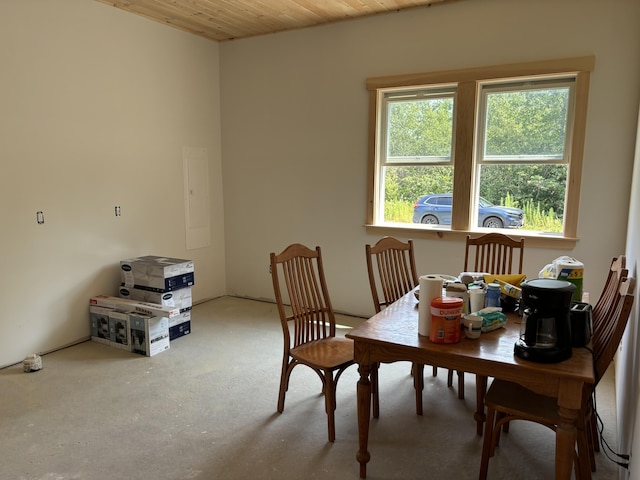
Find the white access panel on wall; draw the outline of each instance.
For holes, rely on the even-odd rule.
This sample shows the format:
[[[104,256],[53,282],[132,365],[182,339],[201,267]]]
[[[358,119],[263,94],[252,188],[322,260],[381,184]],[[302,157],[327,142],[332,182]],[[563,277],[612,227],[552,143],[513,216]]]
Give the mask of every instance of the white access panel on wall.
[[[183,147],[184,200],[185,208],[186,246],[188,250],[210,246],[210,215],[209,200],[210,196],[209,185],[207,150],[203,148]]]

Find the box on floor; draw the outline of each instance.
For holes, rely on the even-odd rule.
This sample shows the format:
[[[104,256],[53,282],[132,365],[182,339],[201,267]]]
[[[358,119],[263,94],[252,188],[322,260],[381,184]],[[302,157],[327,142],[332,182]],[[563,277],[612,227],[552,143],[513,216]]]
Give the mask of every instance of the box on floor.
[[[166,292],[192,286],[194,283],[194,262],[190,260],[179,259],[149,255],[120,261],[121,281],[122,285],[128,287],[133,287],[160,292]]]

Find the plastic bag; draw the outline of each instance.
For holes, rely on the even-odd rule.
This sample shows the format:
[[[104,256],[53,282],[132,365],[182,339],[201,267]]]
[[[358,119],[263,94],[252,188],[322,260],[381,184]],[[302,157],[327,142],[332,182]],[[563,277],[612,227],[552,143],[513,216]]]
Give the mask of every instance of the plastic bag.
[[[559,272],[557,267],[569,264],[569,265],[574,264],[578,266],[582,266],[582,263],[572,257],[568,256],[562,256],[557,258],[551,263],[546,265],[539,273],[539,278],[549,278],[554,279],[558,278]]]

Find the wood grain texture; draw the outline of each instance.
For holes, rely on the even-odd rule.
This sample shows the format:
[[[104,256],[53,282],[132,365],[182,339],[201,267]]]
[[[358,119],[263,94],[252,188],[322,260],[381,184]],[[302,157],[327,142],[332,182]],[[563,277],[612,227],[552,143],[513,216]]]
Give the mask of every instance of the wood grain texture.
[[[397,11],[410,8],[430,6],[460,0],[322,0],[231,0],[96,0],[137,15],[216,41],[223,41],[249,37],[290,30],[377,14]]]

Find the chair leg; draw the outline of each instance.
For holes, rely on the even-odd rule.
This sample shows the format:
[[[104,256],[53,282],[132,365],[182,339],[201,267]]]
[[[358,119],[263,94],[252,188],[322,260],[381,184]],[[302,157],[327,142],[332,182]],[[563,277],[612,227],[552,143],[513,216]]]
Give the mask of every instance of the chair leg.
[[[379,379],[378,375],[379,367],[379,363],[372,364],[371,373],[372,401],[373,404],[372,413],[373,418],[379,418]]]
[[[508,426],[510,423],[509,421],[505,421],[500,428],[496,427],[494,429],[494,440],[492,440],[492,450],[491,457],[494,453],[495,447],[499,445],[500,438],[501,434],[501,430],[506,433],[508,433]],[[496,426],[507,414],[500,412],[496,414],[495,421]]]
[[[589,425],[583,415],[578,419],[577,434],[577,448],[578,452],[577,459],[578,460],[575,466],[576,473],[576,477],[582,480],[591,480],[591,474],[592,470],[591,459],[593,452],[588,440],[589,430]]]
[[[458,379],[458,397],[459,399],[463,399],[465,398],[464,377],[464,372],[462,371],[457,371]]]
[[[433,377],[437,377],[437,368],[438,367],[434,366],[432,368],[432,375]]]
[[[295,364],[293,359],[290,363],[287,354],[283,359],[279,392],[277,410],[280,414],[284,411],[285,397],[288,386],[290,374]]]
[[[600,450],[599,437],[597,427],[597,423],[595,413],[594,415],[593,411],[589,418],[590,429],[592,433],[591,434],[593,439],[593,443],[592,447],[594,452],[599,452]]]
[[[453,375],[454,371],[450,369],[448,370],[447,385],[448,387],[452,387],[453,383]]]
[[[594,472],[596,471],[595,452],[597,451],[594,446],[599,443],[597,436],[593,439],[591,431],[587,431],[588,447],[589,462],[591,471]]]
[[[486,420],[481,458],[481,463],[479,475],[479,480],[487,480],[489,458],[493,455],[493,448],[492,441],[494,426],[495,412],[492,408],[488,408]]]
[[[415,363],[413,369],[414,367],[414,384],[416,399],[416,415],[423,415],[423,403],[424,377],[424,364],[419,364]]]
[[[328,370],[324,372],[326,381],[325,390],[325,408],[327,416],[328,426],[328,438],[329,442],[335,442],[335,420],[336,398],[336,393],[335,384],[332,372]]]

